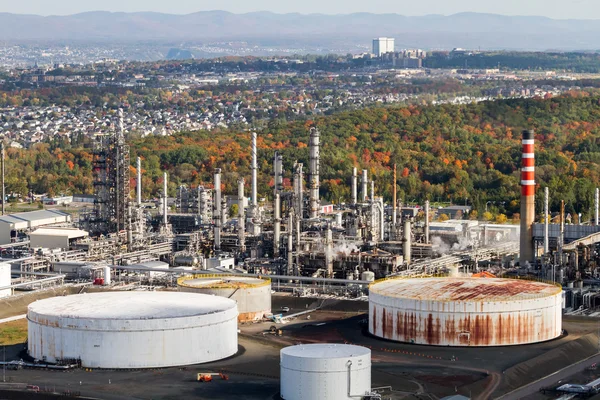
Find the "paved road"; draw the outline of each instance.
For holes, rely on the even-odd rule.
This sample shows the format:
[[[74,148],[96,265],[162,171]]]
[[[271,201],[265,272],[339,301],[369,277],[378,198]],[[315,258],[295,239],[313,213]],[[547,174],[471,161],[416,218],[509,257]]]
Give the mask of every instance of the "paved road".
[[[0,319],[0,324],[5,323],[6,323],[23,319],[24,319],[28,316],[25,314],[21,314],[23,315],[19,315],[2,319]]]
[[[538,392],[543,388],[548,387],[556,383],[557,381],[566,379],[577,373],[582,371],[594,363],[600,362],[600,353],[574,364],[573,364],[554,373],[531,383],[497,398],[497,400],[507,400],[520,399],[526,396],[534,394]]]

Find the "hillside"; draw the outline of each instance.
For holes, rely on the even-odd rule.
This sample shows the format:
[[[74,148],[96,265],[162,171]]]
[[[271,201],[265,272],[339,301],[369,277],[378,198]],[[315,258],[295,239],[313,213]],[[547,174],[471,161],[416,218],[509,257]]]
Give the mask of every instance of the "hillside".
[[[541,192],[546,185],[550,187],[553,210],[564,198],[568,213],[581,212],[587,217],[592,206],[595,187],[600,180],[600,98],[578,94],[546,100],[511,100],[458,106],[448,105],[433,107],[375,108],[338,114],[304,122],[272,121],[266,131],[259,134],[259,190],[262,195],[271,196],[271,160],[276,149],[283,154],[286,181],[289,185],[293,161],[298,160],[308,166],[308,127],[314,124],[321,130],[322,154],[321,166],[322,178],[321,195],[333,202],[350,198],[350,177],[352,168],[367,169],[376,182],[376,191],[390,201],[393,163],[398,165],[400,197],[404,202],[419,202],[425,199],[473,204],[481,211],[489,200],[505,204],[499,210],[510,215],[519,211],[520,130],[525,127],[537,129],[536,178],[538,185],[538,209],[541,209]],[[170,137],[153,137],[131,140],[132,160],[138,155],[144,157],[144,196],[157,196],[162,184],[162,170],[167,169],[171,177],[169,189],[172,196],[179,184],[211,186],[213,170],[222,167],[225,193],[235,194],[237,177],[250,175],[249,133],[237,131],[202,131],[178,134]],[[68,144],[58,142],[51,144],[39,144],[28,150],[8,149],[8,190],[26,194],[28,181],[36,193],[92,192],[90,149],[69,148]]]

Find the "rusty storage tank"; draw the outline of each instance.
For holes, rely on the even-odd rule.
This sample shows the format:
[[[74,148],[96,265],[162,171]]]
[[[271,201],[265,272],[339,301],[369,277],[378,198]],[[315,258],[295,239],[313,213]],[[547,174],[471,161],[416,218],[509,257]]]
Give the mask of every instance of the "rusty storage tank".
[[[562,287],[551,284],[526,280],[490,278],[431,278],[390,279],[375,282],[370,286],[369,301],[369,333],[385,339],[418,344],[449,346],[498,346],[534,343],[550,340],[560,336],[562,327]]]
[[[271,314],[271,280],[266,278],[248,277],[242,275],[206,274],[197,274],[195,275],[180,277],[178,280],[178,290],[181,292],[189,292],[206,294],[229,298],[237,302],[239,315],[238,314],[238,322],[246,322],[260,320],[267,314]]]

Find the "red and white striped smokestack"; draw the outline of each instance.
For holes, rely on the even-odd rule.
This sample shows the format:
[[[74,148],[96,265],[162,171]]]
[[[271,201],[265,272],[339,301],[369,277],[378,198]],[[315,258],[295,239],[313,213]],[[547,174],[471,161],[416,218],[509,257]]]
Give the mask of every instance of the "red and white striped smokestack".
[[[522,266],[526,261],[530,262],[534,261],[534,250],[533,243],[532,226],[535,220],[535,171],[534,130],[524,130],[522,136],[522,157],[521,180],[521,221],[520,244],[520,261]]]

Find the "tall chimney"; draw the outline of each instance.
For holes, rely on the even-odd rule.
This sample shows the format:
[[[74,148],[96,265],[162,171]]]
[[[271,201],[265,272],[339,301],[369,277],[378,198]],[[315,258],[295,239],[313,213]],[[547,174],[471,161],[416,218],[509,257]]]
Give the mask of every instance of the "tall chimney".
[[[1,183],[2,189],[1,187],[2,197],[2,215],[5,215],[5,204],[6,200],[5,189],[5,148],[4,143],[3,141],[0,145],[0,149],[1,155],[0,159],[1,165]]]
[[[141,206],[142,202],[142,185],[141,178],[142,180],[141,165],[141,158],[137,156],[137,202],[138,206]]]
[[[280,153],[275,151],[273,167],[274,165],[274,194],[280,193],[283,189],[283,159]]]
[[[544,195],[544,254],[549,254],[549,221],[550,217],[549,206],[549,188],[545,186]]]
[[[357,189],[358,181],[357,172],[357,168],[353,167],[352,180],[352,203],[353,205],[357,204]]]
[[[326,278],[333,278],[333,238],[331,226],[329,223],[327,226],[325,241],[325,246],[326,268],[327,272],[326,273]]]
[[[244,253],[246,249],[245,244],[245,218],[244,195],[244,189],[245,181],[243,177],[238,180],[238,235],[239,247],[240,253]]]
[[[274,239],[273,243],[274,249],[274,258],[279,258],[280,252],[281,223],[281,214],[280,210],[281,206],[280,201],[280,197],[279,193],[276,193],[274,201]]]
[[[535,170],[534,147],[534,130],[524,130],[522,136],[522,157],[521,180],[521,211],[520,244],[520,261],[522,266],[527,262],[534,262],[534,255],[532,229],[532,225],[535,219]]]
[[[394,229],[397,223],[397,166],[398,165],[394,164],[393,171],[393,184],[392,188],[393,192],[393,204],[392,223],[392,227],[393,225]]]
[[[375,198],[375,185],[374,180],[371,180],[371,195],[370,200],[373,202]]]
[[[293,275],[293,232],[295,228],[294,223],[293,214],[294,216],[294,211],[293,206],[288,212],[287,232],[288,236],[287,249],[287,275]]]
[[[366,202],[366,201],[368,197],[368,171],[365,169],[363,169],[362,174],[362,193],[361,191],[362,202]]]
[[[598,188],[596,188],[595,193],[595,204],[594,202],[595,208],[595,220],[594,222],[596,226],[600,225],[600,214],[599,216],[600,208],[600,189]]]
[[[168,183],[167,178],[168,180],[167,174],[168,173],[164,172],[163,177],[163,225],[167,227],[168,221]]]
[[[315,219],[319,217],[319,191],[320,183],[319,179],[320,161],[319,146],[320,134],[318,130],[313,127],[310,132],[310,176],[309,180],[310,186],[309,190],[310,206],[310,213],[309,215],[310,219]]]
[[[214,230],[214,250],[220,250],[221,240],[221,179],[221,169],[217,168],[214,175],[214,191],[213,208]]]
[[[296,202],[295,208],[297,212],[299,219],[303,219],[303,163],[295,163],[294,179],[294,183]]]
[[[403,251],[404,261],[408,266],[411,262],[411,221],[407,218],[404,223],[403,236]]]
[[[430,215],[429,217],[430,211],[430,204],[429,200],[425,200],[425,227],[424,229],[425,243],[428,244],[430,243],[430,220],[429,222]]]
[[[258,170],[257,161],[257,136],[256,132],[252,132],[251,136],[252,140],[252,145],[251,149],[252,157],[252,167],[251,165],[252,173],[252,194],[251,199],[252,205],[255,209],[258,205],[257,194],[257,174]]]

